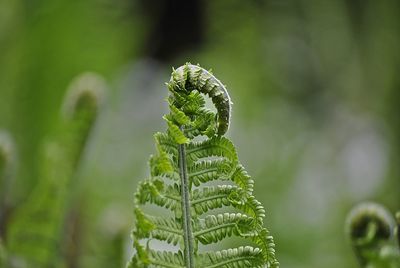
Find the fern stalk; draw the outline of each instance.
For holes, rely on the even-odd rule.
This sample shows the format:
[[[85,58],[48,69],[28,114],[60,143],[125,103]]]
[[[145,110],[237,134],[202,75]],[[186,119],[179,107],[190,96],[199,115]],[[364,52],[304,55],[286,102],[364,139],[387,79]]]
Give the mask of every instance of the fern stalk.
[[[186,158],[186,151],[185,144],[179,144],[179,164],[181,183],[181,201],[183,213],[183,225],[185,250],[185,262],[189,268],[194,268],[194,245],[192,228],[191,221],[190,203],[189,194],[189,185]]]

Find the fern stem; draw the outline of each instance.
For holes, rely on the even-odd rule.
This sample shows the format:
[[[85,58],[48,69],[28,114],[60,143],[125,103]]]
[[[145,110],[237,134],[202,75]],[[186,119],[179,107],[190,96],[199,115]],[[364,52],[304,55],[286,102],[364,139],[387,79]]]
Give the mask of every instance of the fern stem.
[[[191,222],[190,203],[189,196],[189,187],[187,167],[186,158],[186,148],[185,144],[180,144],[178,149],[179,151],[179,163],[181,182],[181,198],[183,214],[184,248],[184,254],[185,264],[187,268],[194,268],[194,242],[192,229]]]

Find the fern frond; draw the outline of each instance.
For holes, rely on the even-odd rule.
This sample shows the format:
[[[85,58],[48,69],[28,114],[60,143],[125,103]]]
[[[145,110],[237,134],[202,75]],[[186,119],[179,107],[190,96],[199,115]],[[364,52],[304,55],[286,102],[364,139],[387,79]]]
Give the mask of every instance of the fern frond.
[[[184,144],[189,142],[189,138],[186,137],[183,132],[178,126],[174,124],[170,121],[167,121],[168,125],[168,133],[171,138],[172,136],[172,138],[176,144]]]
[[[235,161],[235,162],[228,161],[224,159],[219,159],[215,160],[205,160],[196,162],[189,166],[188,171],[191,183],[192,183],[196,186],[202,185],[200,184],[216,180],[230,180],[237,184],[240,188],[244,189],[250,196],[252,194],[254,185],[254,181],[250,177],[245,170],[242,165]]]
[[[189,64],[185,64],[173,72],[169,83],[169,87],[178,91],[190,92],[196,90],[204,94],[207,94],[212,100],[218,111],[218,123],[219,121],[218,134],[222,135],[228,130],[231,112],[231,101],[228,93],[224,85],[214,76],[209,72],[199,66]]]
[[[241,203],[236,205],[235,207],[236,207],[248,215],[249,215],[255,218],[261,225],[263,222],[264,217],[265,219],[265,210],[264,208],[258,200],[256,200],[254,196],[249,196],[246,201],[245,203],[241,204]]]
[[[210,73],[198,66],[187,64],[173,71],[168,87],[170,94],[168,98],[170,113],[164,116],[168,127],[165,133],[155,133],[157,154],[150,158],[150,178],[140,183],[135,196],[136,210],[135,208],[136,224],[133,233],[134,245],[136,252],[131,261],[131,267],[175,267],[196,268],[205,267],[224,268],[255,267],[278,267],[279,265],[275,257],[274,242],[263,225],[266,210],[253,195],[254,182],[239,161],[235,147],[231,141],[223,136],[228,129],[231,111],[231,102],[224,85]],[[249,246],[204,253],[199,252],[198,243],[206,245],[219,242],[232,236],[244,238],[256,247]],[[151,240],[159,240],[174,245],[179,245],[179,253],[154,251],[150,247]],[[170,215],[149,215],[144,213],[142,205],[151,204],[165,208]],[[204,95],[209,96],[216,107],[217,114],[205,108]],[[225,208],[231,212],[216,214],[213,210]],[[205,186],[206,183],[219,184]],[[146,247],[140,244],[147,241]]]
[[[199,224],[194,226],[194,234],[197,239],[204,245],[208,244],[215,243],[222,240],[226,237],[231,237],[229,236],[236,235],[242,237],[247,237],[254,236],[255,229],[254,228],[254,219],[243,214],[239,213],[223,213],[225,214],[209,215],[204,220],[200,220]]]
[[[196,186],[198,186],[202,183],[204,183],[215,180],[230,180],[230,174],[232,169],[232,165],[229,161],[223,160],[206,160],[195,163],[188,168],[188,174],[192,183]]]
[[[185,128],[185,133],[188,137],[192,139],[194,137],[200,135],[205,135],[209,137],[211,137],[215,135],[217,131],[217,125],[216,114],[213,112],[207,109],[200,109],[196,115],[196,119],[189,124],[187,128]]]
[[[154,238],[175,245],[183,242],[183,233],[179,222],[171,218],[165,218],[146,215],[139,209],[135,209],[135,213],[137,220],[137,227],[134,233],[137,239],[148,238]]]
[[[166,119],[175,123],[179,126],[188,124],[190,122],[190,118],[182,111],[179,110],[176,106],[172,105],[168,106],[170,107],[171,112],[170,114],[165,116]]]
[[[163,133],[159,132],[154,135],[156,141],[156,145],[159,147],[159,151],[161,151],[165,152],[174,156],[177,156],[178,154],[178,150],[176,145],[177,145],[172,137],[166,133]]]
[[[206,158],[215,156],[216,157],[222,157],[227,159],[233,161],[237,160],[237,156],[235,148],[231,141],[224,137],[216,136],[209,139],[205,140],[201,142],[195,142],[188,145],[187,152],[187,157],[192,161],[196,161],[202,158]]]
[[[235,248],[213,252],[208,252],[205,254],[201,254],[198,259],[199,267],[216,268],[246,268],[250,267],[255,268],[260,268],[264,267],[265,263],[262,257],[262,253],[260,249],[249,246],[243,247]]]
[[[238,207],[245,204],[246,200],[245,195],[243,190],[236,186],[228,185],[217,185],[219,186],[205,187],[201,189],[197,189],[193,190],[192,194],[191,203],[192,207],[195,211],[195,215],[201,215],[207,212],[207,211],[223,207],[224,206],[229,206]]]
[[[146,180],[139,184],[138,189],[135,195],[135,201],[137,205],[148,203],[157,205],[169,209],[174,212],[176,216],[181,215],[180,194],[180,190],[177,184],[165,186],[163,180],[156,178],[158,179]]]
[[[258,234],[251,237],[252,241],[262,250],[262,254],[265,262],[270,264],[271,268],[278,267],[279,267],[279,263],[276,259],[275,252],[275,244],[272,236],[271,236],[266,228],[262,228],[258,233]]]
[[[151,176],[155,177],[159,176],[168,175],[171,179],[175,179],[175,178],[180,175],[174,174],[178,168],[174,165],[173,161],[166,152],[162,151],[161,151],[156,155],[152,155],[150,158],[149,163],[151,167]]]
[[[248,196],[252,196],[254,186],[254,182],[248,174],[247,172],[241,164],[238,164],[235,170],[231,176],[231,180],[235,182],[236,184],[242,188],[247,192]]]
[[[186,268],[184,262],[183,255],[181,251],[175,253],[163,251],[158,251],[152,250],[148,248],[145,248],[135,241],[134,246],[137,252],[137,253],[128,264],[127,268],[146,268],[150,267],[155,268]]]

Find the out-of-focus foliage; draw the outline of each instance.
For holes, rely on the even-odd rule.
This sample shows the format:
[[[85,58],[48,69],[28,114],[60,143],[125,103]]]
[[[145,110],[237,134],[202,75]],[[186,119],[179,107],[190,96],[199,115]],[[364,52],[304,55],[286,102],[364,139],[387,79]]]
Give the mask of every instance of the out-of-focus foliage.
[[[16,163],[15,154],[15,150],[13,142],[8,132],[0,129],[0,239],[4,237],[7,224],[7,218],[10,211],[10,190],[12,186],[14,175],[15,161]]]
[[[395,221],[392,215],[381,205],[373,203],[361,203],[354,208],[347,217],[346,230],[348,236],[352,247],[361,267],[376,268],[396,268],[400,267],[400,252],[397,243],[394,238],[396,232]]]
[[[274,235],[281,267],[354,267],[357,263],[344,232],[344,219],[354,204],[362,200],[373,200],[383,204],[391,211],[398,210],[400,182],[400,123],[400,80],[398,74],[400,63],[400,3],[395,1],[239,0],[206,1],[138,0],[127,1],[93,0],[74,1],[62,0],[2,0],[0,7],[0,128],[8,130],[15,141],[16,169],[8,195],[8,207],[11,214],[27,204],[27,198],[42,179],[40,167],[47,165],[39,155],[47,134],[57,127],[58,113],[64,92],[72,78],[87,70],[96,71],[106,78],[111,88],[107,104],[90,139],[71,194],[71,210],[66,230],[75,251],[72,267],[122,267],[131,254],[128,235],[132,223],[133,192],[140,178],[147,176],[146,159],[153,146],[150,135],[164,126],[158,115],[166,111],[163,82],[167,81],[171,67],[190,61],[217,71],[222,81],[226,81],[234,100],[231,139],[238,148],[244,165],[256,184],[255,194],[266,207],[269,226]]]
[[[65,233],[64,226],[68,216],[69,206],[68,201],[71,197],[70,190],[73,184],[73,177],[91,129],[98,113],[104,92],[104,82],[94,74],[84,74],[72,83],[65,99],[63,113],[59,123],[50,139],[45,143],[41,160],[42,166],[40,181],[35,187],[25,203],[16,211],[9,222],[7,234],[8,266],[13,267],[58,267],[65,266],[67,261],[62,256],[70,251],[67,239],[71,234]]]

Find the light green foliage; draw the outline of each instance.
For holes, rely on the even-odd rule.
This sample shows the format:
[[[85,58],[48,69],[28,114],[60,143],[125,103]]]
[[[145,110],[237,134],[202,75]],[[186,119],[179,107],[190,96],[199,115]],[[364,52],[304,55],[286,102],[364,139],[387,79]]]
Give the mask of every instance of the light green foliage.
[[[11,181],[13,177],[11,173],[13,168],[15,155],[13,143],[8,133],[4,131],[0,131],[0,268],[6,267],[6,263],[7,253],[5,248],[3,239],[6,228],[7,221],[9,212],[9,194],[12,182]]]
[[[262,205],[253,196],[253,181],[240,163],[233,143],[227,138],[223,136],[228,129],[231,111],[231,102],[224,85],[210,73],[200,67],[189,63],[173,71],[170,82],[166,84],[170,92],[169,99],[170,113],[163,118],[167,121],[168,128],[166,133],[155,133],[157,153],[150,158],[150,178],[141,182],[135,195],[135,212],[136,222],[133,234],[135,253],[128,267],[163,267],[167,268],[200,267],[228,268],[239,267],[278,267],[279,265],[275,257],[273,238],[263,226],[265,211]],[[249,239],[249,245],[229,249],[201,252],[199,245],[208,245],[218,243],[231,236]],[[143,205],[153,205],[165,208],[173,213],[169,217],[149,215]],[[163,241],[168,244],[180,246],[178,252],[153,250],[151,245],[155,241]],[[216,107],[216,113],[206,108],[203,94],[208,95]]]
[[[398,245],[400,248],[400,211],[398,211],[395,216],[396,216],[396,223],[397,221],[396,232],[395,232],[397,239]]]
[[[13,175],[12,173],[15,160],[15,151],[13,142],[9,134],[5,131],[0,130],[0,237],[4,236],[3,235],[4,220],[5,220],[8,203],[10,187],[11,187]]]
[[[81,157],[84,146],[97,115],[102,96],[102,92],[104,85],[101,78],[93,74],[84,74],[76,79],[68,90],[63,109],[63,113],[58,127],[50,140],[45,145],[42,161],[41,180],[22,207],[17,211],[11,222],[7,240],[7,245],[10,255],[9,266],[14,267],[61,267],[63,262],[60,256],[63,249],[62,243],[64,238],[63,227],[68,206],[67,202],[71,182]]]
[[[7,148],[9,147],[7,141],[5,141],[5,134],[1,132],[0,133],[0,182],[3,183],[4,179],[4,175],[7,164],[9,161],[9,153]]]
[[[6,267],[6,265],[7,257],[5,247],[4,247],[2,239],[0,237],[0,268]]]
[[[13,143],[9,134],[5,131],[0,131],[0,206],[4,206],[6,201],[8,192],[10,190],[12,167],[13,169],[15,155]]]
[[[381,205],[373,203],[362,203],[354,208],[349,214],[346,225],[348,235],[352,246],[361,267],[372,268],[400,268],[400,251],[393,238],[393,236],[395,229],[395,222],[392,215]]]

